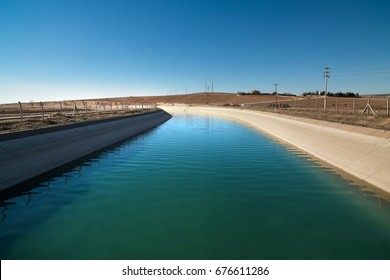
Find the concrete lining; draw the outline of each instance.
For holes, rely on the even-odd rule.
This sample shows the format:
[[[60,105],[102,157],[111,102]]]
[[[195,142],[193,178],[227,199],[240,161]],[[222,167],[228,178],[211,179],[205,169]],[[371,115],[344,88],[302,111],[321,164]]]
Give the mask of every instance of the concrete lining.
[[[8,189],[16,185],[28,180],[101,149],[157,126],[172,118],[167,112],[161,110],[156,112],[110,119],[89,122],[34,130],[2,135],[0,137],[0,191]]]
[[[198,107],[162,106],[161,108],[172,114],[183,111],[196,113],[209,114],[213,114],[234,119],[248,124],[272,136],[290,144],[312,155],[317,158],[350,174],[390,194],[390,132],[381,130],[327,122],[277,114],[233,108],[209,107]]]

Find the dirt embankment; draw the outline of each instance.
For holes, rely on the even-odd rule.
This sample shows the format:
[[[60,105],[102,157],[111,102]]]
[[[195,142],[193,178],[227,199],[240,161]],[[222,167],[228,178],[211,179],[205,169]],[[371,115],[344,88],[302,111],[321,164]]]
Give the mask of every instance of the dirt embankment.
[[[267,111],[282,114],[366,127],[384,130],[390,130],[390,117],[388,117],[388,97],[362,98],[345,98],[327,97],[327,109],[323,111],[325,98],[316,96],[312,97],[263,95],[242,95],[227,93],[193,93],[195,94],[177,95],[128,97],[99,99],[34,103],[22,103],[23,113],[26,117],[23,121],[17,120],[7,120],[6,117],[19,117],[19,104],[0,104],[0,133],[6,133],[23,130],[33,129],[56,125],[61,125],[85,121],[119,116],[125,114],[134,114],[134,111],[139,112],[148,108],[154,108],[156,104],[185,104],[189,106],[209,106],[244,107],[253,110]],[[371,115],[362,115],[369,102],[376,114],[366,111]],[[38,117],[43,109],[47,117],[43,121]],[[81,114],[72,115],[73,111],[81,112]],[[26,118],[34,114],[36,118]],[[65,114],[57,114],[60,112]]]
[[[63,125],[71,124],[89,121],[94,120],[105,119],[118,117],[139,114],[156,110],[154,109],[145,109],[137,111],[109,112],[93,112],[86,114],[64,115],[56,114],[42,120],[41,118],[31,119],[24,119],[23,121],[17,120],[4,120],[0,122],[0,134],[9,133],[20,131],[30,130],[47,127]]]
[[[382,115],[377,115],[375,116],[371,115],[367,116],[367,115],[358,114],[338,113],[330,111],[310,111],[288,110],[283,110],[280,109],[276,110],[261,110],[280,114],[306,118],[339,123],[359,126],[372,128],[384,130],[390,130],[390,117]],[[253,110],[258,110],[257,108]]]

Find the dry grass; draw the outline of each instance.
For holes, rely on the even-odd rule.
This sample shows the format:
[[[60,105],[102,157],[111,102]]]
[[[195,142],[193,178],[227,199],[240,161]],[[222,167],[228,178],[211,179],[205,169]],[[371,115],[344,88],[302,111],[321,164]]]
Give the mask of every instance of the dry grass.
[[[283,110],[279,109],[277,110],[265,110],[267,111],[287,115],[320,120],[339,123],[373,128],[383,130],[390,130],[390,118],[384,115],[369,116],[360,114],[342,113],[338,113],[330,111],[318,111],[296,110]]]
[[[24,119],[23,121],[17,120],[0,121],[0,134],[29,130],[37,129],[47,127],[65,125],[90,121],[104,119],[114,118],[123,116],[127,116],[152,111],[151,109],[146,110],[134,111],[121,111],[91,113],[86,114],[66,115],[61,115],[57,114],[53,115],[49,118],[41,119]]]
[[[327,97],[327,111],[322,111],[324,98],[316,96],[311,97],[263,95],[242,95],[223,93],[199,93],[197,94],[160,96],[128,97],[101,99],[66,101],[61,101],[62,112],[69,114],[65,116],[57,116],[60,109],[60,102],[43,102],[45,114],[51,116],[43,121],[38,119],[25,119],[22,123],[18,120],[0,120],[0,133],[6,133],[17,131],[72,123],[118,116],[122,114],[132,114],[131,109],[135,107],[140,108],[147,104],[154,104],[159,103],[172,104],[176,103],[194,105],[231,106],[238,106],[245,104],[253,110],[262,110],[308,118],[386,130],[390,130],[390,118],[386,116],[387,104],[387,97],[371,98],[371,104],[378,115],[370,116],[360,114],[367,104],[368,98],[356,98],[358,99]],[[19,104],[0,104],[0,117],[19,116]],[[25,115],[41,115],[40,103],[23,103],[23,110]],[[89,114],[69,115],[74,109],[75,104],[80,112],[88,111]],[[275,108],[276,97],[279,103],[285,109]],[[351,113],[355,110],[355,114]]]

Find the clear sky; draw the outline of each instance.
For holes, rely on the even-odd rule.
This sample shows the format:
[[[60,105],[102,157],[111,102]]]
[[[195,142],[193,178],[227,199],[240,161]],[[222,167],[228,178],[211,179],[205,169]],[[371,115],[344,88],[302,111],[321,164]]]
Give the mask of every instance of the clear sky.
[[[278,92],[288,92],[299,94],[305,91],[324,90],[323,67],[331,67],[330,91],[350,91],[362,93],[390,93],[390,2],[386,0],[283,0],[127,0],[57,0],[0,0],[0,103],[32,100],[37,101],[145,95],[163,95],[181,93],[205,91],[205,76],[211,89],[211,79],[214,83],[214,91],[234,92],[258,89],[263,92],[271,92],[275,89],[273,83],[279,83]]]

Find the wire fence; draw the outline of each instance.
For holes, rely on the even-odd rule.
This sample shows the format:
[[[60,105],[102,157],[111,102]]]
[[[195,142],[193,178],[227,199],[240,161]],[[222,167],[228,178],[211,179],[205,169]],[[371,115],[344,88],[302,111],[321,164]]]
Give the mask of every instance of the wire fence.
[[[336,97],[329,97],[319,96],[296,98],[287,100],[278,98],[276,95],[274,100],[247,104],[243,105],[246,107],[268,110],[280,109],[285,110],[295,110],[318,111],[332,111],[336,113],[358,114],[367,115],[390,116],[389,105],[390,107],[390,97],[368,97],[358,98]]]
[[[57,116],[63,116],[87,114],[130,112],[134,112],[157,108],[157,104],[153,103],[136,103],[120,102],[98,101],[58,101],[56,102],[18,102],[18,104],[5,104],[0,106],[0,120],[18,120],[22,121],[25,119],[32,119],[34,118],[43,120]]]
[[[156,109],[157,103],[138,103],[122,101],[78,101],[32,102],[20,102],[16,104],[4,104],[0,105],[0,120],[10,120],[39,119],[43,120],[57,116],[65,116],[91,114],[130,112],[144,111],[150,109]],[[263,110],[290,110],[313,111],[322,111],[339,113],[384,116],[390,117],[390,97],[364,97],[358,98],[336,97],[312,96],[289,98],[288,99],[275,95],[274,98],[264,101],[244,104],[241,106]]]

